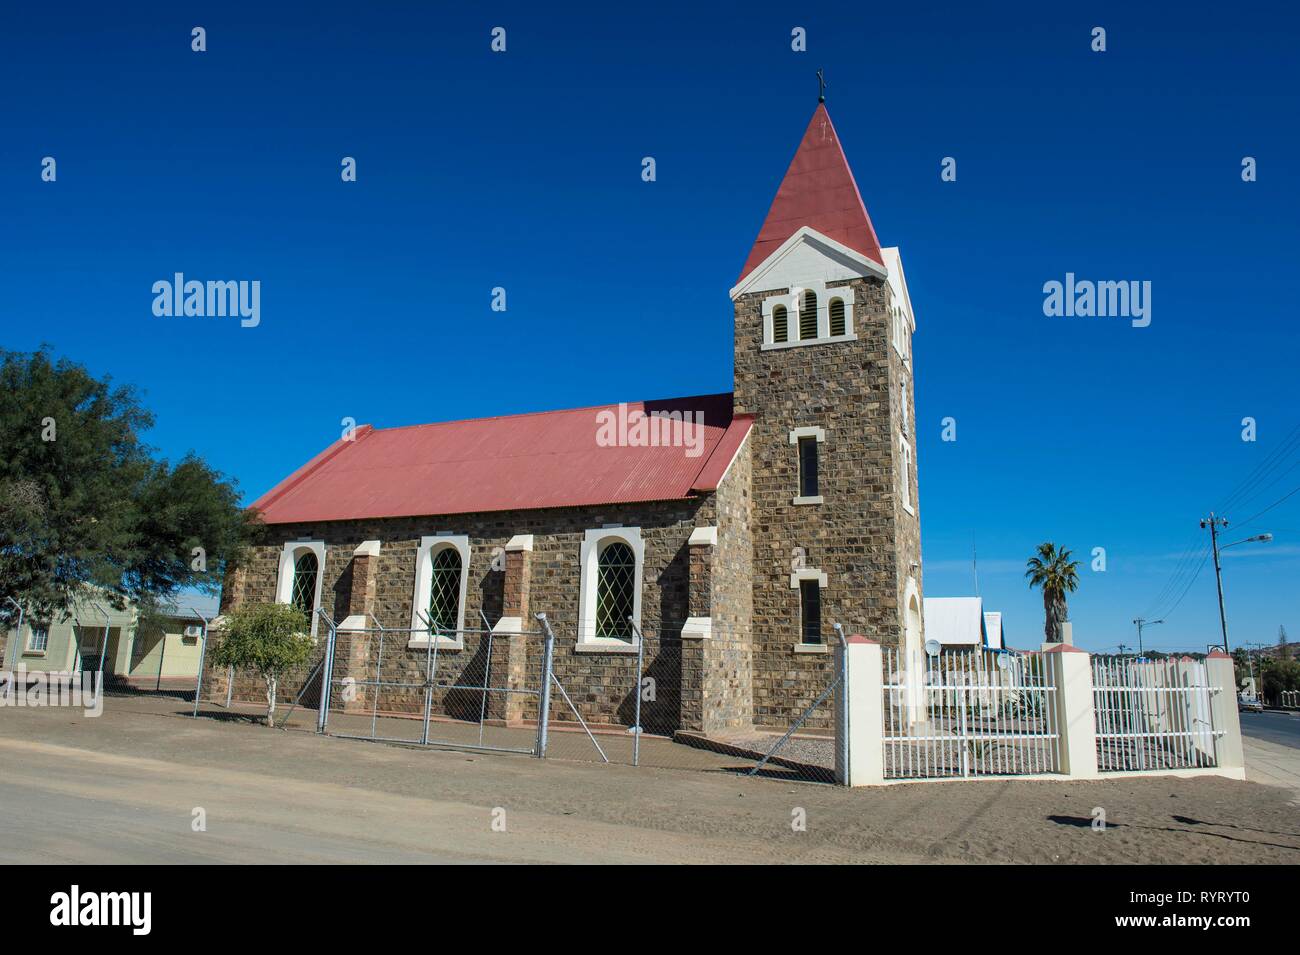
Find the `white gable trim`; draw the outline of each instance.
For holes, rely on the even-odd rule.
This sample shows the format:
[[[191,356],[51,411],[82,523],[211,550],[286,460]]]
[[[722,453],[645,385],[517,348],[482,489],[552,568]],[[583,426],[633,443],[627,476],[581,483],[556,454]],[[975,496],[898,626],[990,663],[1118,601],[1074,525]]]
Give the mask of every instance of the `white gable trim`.
[[[888,273],[884,266],[805,225],[799,229],[766,259],[751,271],[748,276],[730,291],[730,297],[734,300],[744,294],[755,291],[765,291],[800,284],[806,284],[815,279],[823,281],[836,281],[869,276],[885,279]],[[804,248],[811,249],[827,260],[827,274],[820,276],[806,276],[803,282],[784,278],[779,267],[795,250]]]

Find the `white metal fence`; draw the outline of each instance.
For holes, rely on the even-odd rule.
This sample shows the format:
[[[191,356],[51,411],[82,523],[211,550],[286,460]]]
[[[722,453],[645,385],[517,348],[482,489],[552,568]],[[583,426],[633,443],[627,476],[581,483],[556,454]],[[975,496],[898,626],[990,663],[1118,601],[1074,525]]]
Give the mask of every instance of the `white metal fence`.
[[[917,659],[910,672],[900,651],[887,647],[884,652],[884,778],[907,779],[1056,773],[1059,767],[1055,673],[1041,654],[976,650],[947,650]]]
[[[1216,767],[1218,762],[1217,742],[1223,731],[1213,725],[1212,695],[1223,692],[1223,688],[1210,686],[1204,662],[1187,659],[1141,660],[1129,657],[1095,657],[1092,662],[1098,770],[1104,772]]]

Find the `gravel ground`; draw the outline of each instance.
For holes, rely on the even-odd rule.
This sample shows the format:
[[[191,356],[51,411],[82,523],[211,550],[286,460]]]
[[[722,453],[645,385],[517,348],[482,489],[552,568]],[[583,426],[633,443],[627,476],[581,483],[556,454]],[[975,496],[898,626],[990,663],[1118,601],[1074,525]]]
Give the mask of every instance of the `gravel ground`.
[[[1300,822],[1287,790],[1223,779],[1123,779],[1081,782],[998,779],[917,784],[858,790],[736,775],[441,750],[423,750],[269,730],[242,720],[189,719],[177,702],[110,701],[103,716],[94,720],[67,709],[4,709],[0,722],[0,862],[371,862],[410,861],[585,862],[761,862],[1300,863]],[[206,810],[207,831],[194,833],[190,822],[196,806]],[[507,833],[493,830],[493,820],[502,810],[508,818]],[[1091,828],[1096,809],[1105,811],[1106,830]],[[790,825],[800,814],[808,819],[805,832]]]

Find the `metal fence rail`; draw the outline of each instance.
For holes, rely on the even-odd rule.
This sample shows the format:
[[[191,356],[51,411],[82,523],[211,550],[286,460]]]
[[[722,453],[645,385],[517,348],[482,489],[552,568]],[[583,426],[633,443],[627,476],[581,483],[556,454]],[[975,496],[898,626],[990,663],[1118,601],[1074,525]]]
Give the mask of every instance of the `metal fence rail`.
[[[936,655],[925,655],[922,662],[908,671],[902,651],[885,647],[882,658],[884,669],[884,735],[885,777],[897,779],[951,778],[1058,773],[1058,711],[1054,673],[1041,654],[971,650],[945,650]]]
[[[1128,657],[1096,657],[1092,660],[1098,771],[1133,771],[1214,767],[1218,765],[1217,741],[1224,733],[1213,725],[1212,695],[1222,692],[1222,688],[1210,686],[1205,663],[1189,659],[1143,660]]]

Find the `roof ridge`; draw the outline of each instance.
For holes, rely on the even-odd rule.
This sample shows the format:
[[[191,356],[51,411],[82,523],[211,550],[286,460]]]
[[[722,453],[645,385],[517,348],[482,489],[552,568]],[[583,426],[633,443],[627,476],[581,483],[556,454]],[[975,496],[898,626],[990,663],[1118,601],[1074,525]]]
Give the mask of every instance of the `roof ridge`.
[[[676,397],[627,400],[601,403],[576,407],[482,416],[476,417],[451,419],[440,421],[417,423],[372,429],[377,432],[385,432],[447,425],[521,418],[584,411],[593,411],[617,406],[621,404],[649,404],[663,402],[730,397],[734,396],[734,391]]]

